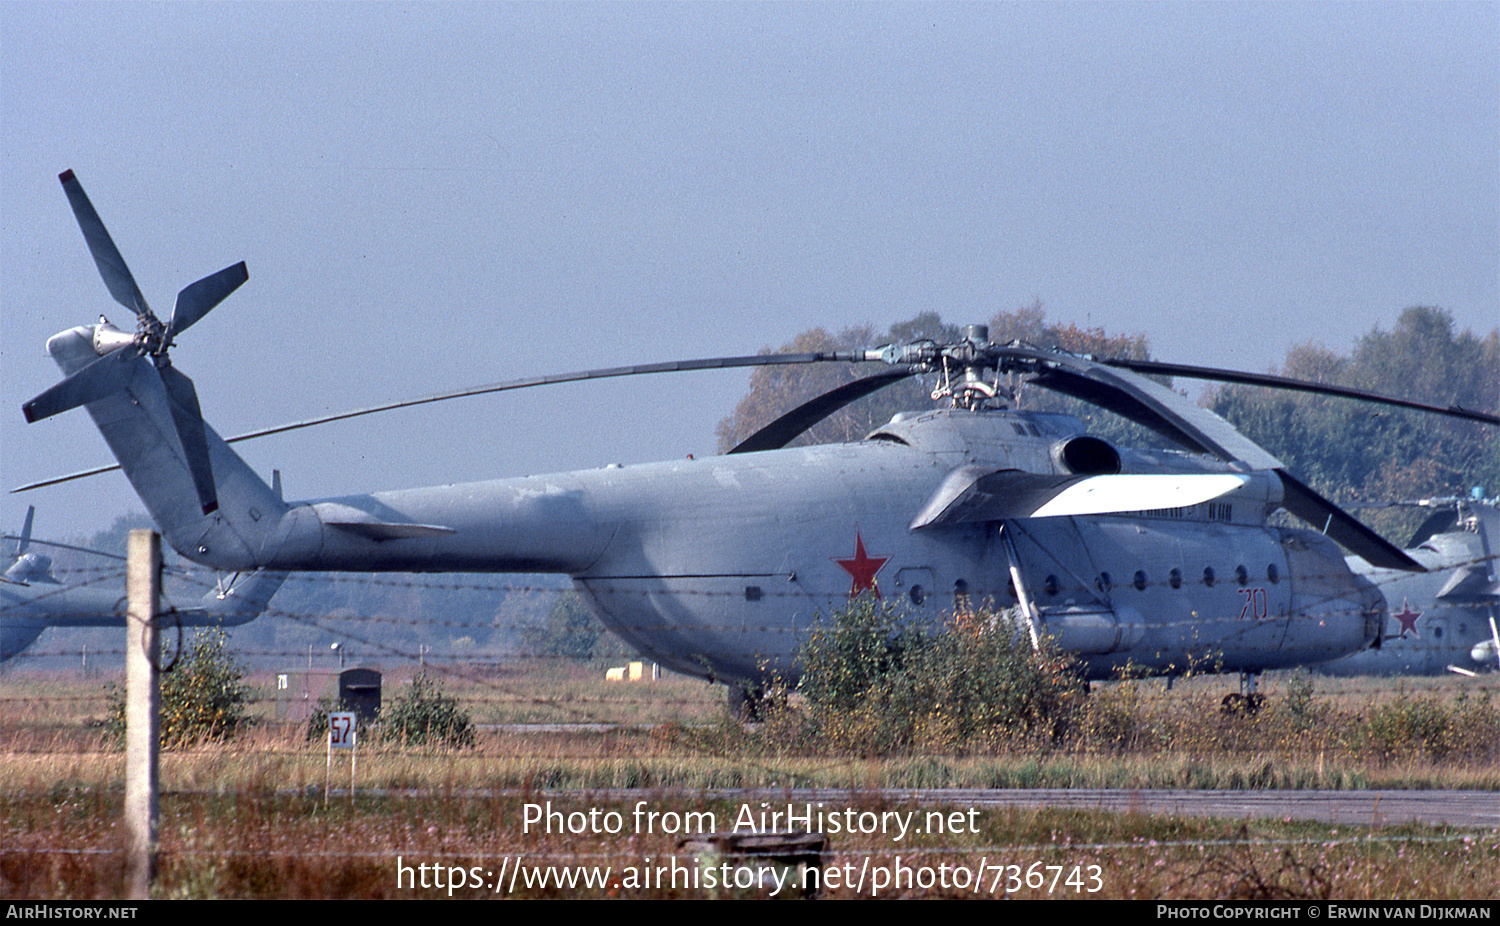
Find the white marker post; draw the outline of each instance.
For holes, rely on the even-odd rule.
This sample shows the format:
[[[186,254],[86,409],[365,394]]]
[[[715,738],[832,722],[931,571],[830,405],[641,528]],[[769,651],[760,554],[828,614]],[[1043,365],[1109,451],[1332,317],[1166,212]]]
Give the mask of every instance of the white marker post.
[[[328,716],[329,724],[329,735],[325,776],[325,807],[327,803],[331,780],[331,771],[332,757],[334,749],[350,750],[351,762],[350,795],[352,800],[357,766],[357,720],[355,712],[330,712]]]

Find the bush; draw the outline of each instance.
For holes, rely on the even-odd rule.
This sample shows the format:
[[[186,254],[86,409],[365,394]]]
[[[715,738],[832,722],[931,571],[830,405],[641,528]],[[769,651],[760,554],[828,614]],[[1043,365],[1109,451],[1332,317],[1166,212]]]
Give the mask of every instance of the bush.
[[[1308,730],[1321,720],[1326,713],[1326,709],[1318,705],[1314,697],[1314,684],[1311,673],[1305,668],[1298,668],[1291,673],[1287,680],[1284,699],[1284,708],[1290,718],[1294,729],[1299,732]]]
[[[472,747],[476,741],[475,727],[469,713],[461,709],[456,698],[444,694],[439,683],[424,669],[413,678],[410,688],[382,719],[383,731],[385,735],[409,744],[422,745],[443,745],[454,748]]]
[[[1392,760],[1411,754],[1416,755],[1424,754],[1431,759],[1440,760],[1447,754],[1451,713],[1434,697],[1414,697],[1402,692],[1395,701],[1378,706],[1372,710],[1366,723],[1366,735],[1373,751],[1383,759]]]
[[[938,628],[908,620],[894,606],[863,597],[835,616],[831,626],[814,634],[802,653],[803,675],[799,687],[807,699],[810,727],[834,747],[866,754],[905,754],[919,749],[952,752],[983,752],[1012,742],[1054,741],[1066,731],[1082,702],[1082,685],[1068,660],[1045,647],[1037,651],[1015,612],[983,613],[954,617]]]
[[[190,745],[206,740],[222,740],[232,736],[249,721],[246,711],[249,691],[240,683],[247,669],[226,652],[227,634],[221,628],[201,630],[194,636],[185,653],[172,669],[161,674],[160,743],[167,748]],[[125,730],[125,695],[122,689],[112,688],[110,695],[109,717],[105,728],[122,738]]]

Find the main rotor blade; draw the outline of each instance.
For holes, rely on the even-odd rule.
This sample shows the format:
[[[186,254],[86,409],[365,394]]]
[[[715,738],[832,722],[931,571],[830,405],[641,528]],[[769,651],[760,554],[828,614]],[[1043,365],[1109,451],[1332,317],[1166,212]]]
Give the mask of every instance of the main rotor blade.
[[[90,548],[64,543],[6,534],[2,538],[8,540],[26,540],[35,545],[75,551],[126,562],[127,557]]]
[[[855,380],[820,395],[787,413],[757,431],[727,452],[733,454],[780,449],[809,429],[843,407],[884,387],[911,375],[910,370],[904,368],[898,371],[886,372]]]
[[[1031,382],[1099,405],[1196,450],[1213,455],[1240,468],[1275,471],[1284,484],[1283,506],[1374,566],[1418,572],[1426,569],[1361,522],[1290,475],[1281,462],[1245,437],[1217,415],[1129,369],[1069,355],[1043,354],[1023,348],[1006,349],[1005,354],[1030,363],[1040,359],[1042,370]]]
[[[133,376],[133,364],[140,356],[133,347],[124,347],[97,359],[23,405],[23,413],[28,422],[32,423],[105,397],[125,387]]]
[[[533,377],[445,392],[417,398],[392,402],[248,432],[226,439],[227,443],[255,439],[280,433],[383,412],[466,397],[557,384],[638,375],[749,367],[804,364],[835,361],[858,362],[866,359],[862,354],[827,352],[796,354],[766,354],[732,357],[707,358],[623,367],[605,368]]]
[[[1284,469],[1278,469],[1277,474],[1284,486],[1283,508],[1319,529],[1329,537],[1374,566],[1413,572],[1424,572],[1428,570],[1405,553],[1348,513],[1298,480]]]
[[[1254,470],[1282,469],[1282,462],[1247,438],[1210,410],[1200,407],[1160,384],[1128,370],[1113,368],[1087,358],[1023,348],[1005,348],[1001,355],[1010,360],[1034,365],[1040,369],[1030,383],[1086,401],[1127,418],[1187,447]]]
[[[203,317],[246,281],[249,277],[246,265],[244,261],[195,282],[183,289],[178,295],[169,329],[169,339],[185,330]]]
[[[190,378],[170,366],[164,366],[157,369],[169,398],[168,403],[204,515],[210,514],[219,508],[201,411],[194,386]]]
[[[869,359],[863,352],[816,352],[796,354],[763,354],[733,357],[708,358],[624,367],[606,368],[528,378],[452,391],[388,403],[250,431],[224,439],[231,444],[348,419],[453,399],[555,384],[634,375],[765,366],[808,364],[824,362],[862,362]],[[9,491],[14,494],[57,485],[117,470],[121,467],[117,463],[104,465],[23,485]]]
[[[1457,406],[1442,407],[1366,391],[1268,374],[1255,374],[1223,369],[1129,359],[1104,359],[1099,362],[1141,373],[1257,386],[1327,395],[1416,410],[1494,425],[1500,425],[1500,416],[1468,410]]]
[[[147,315],[150,311],[126,263],[72,170],[62,172],[59,178],[100,273],[113,298],[138,316]]]

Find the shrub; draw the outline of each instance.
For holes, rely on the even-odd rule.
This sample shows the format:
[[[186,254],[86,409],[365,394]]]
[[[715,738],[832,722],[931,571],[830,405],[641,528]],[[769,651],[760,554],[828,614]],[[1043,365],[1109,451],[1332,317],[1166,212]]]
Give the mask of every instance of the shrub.
[[[917,749],[957,752],[985,751],[1012,741],[1056,740],[1068,728],[1081,702],[1082,687],[1068,660],[1047,648],[1035,649],[1017,614],[1006,612],[956,616],[937,628],[905,618],[894,606],[863,597],[835,616],[831,626],[814,634],[802,653],[803,674],[800,688],[806,697],[811,729],[836,747],[868,754],[907,753]]]
[[[1311,673],[1306,668],[1297,668],[1287,679],[1284,698],[1284,707],[1293,724],[1294,729],[1300,732],[1309,729],[1327,712],[1317,704],[1314,695],[1314,684]]]
[[[249,691],[241,684],[246,668],[226,652],[227,634],[220,627],[197,632],[179,662],[160,676],[160,743],[167,748],[190,745],[206,740],[221,740],[232,736],[249,721],[246,711]],[[112,688],[110,695],[110,706],[106,729],[123,738],[125,727],[125,696],[123,690]]]
[[[1414,697],[1402,692],[1395,701],[1373,708],[1366,722],[1365,731],[1372,749],[1383,759],[1390,760],[1402,757],[1407,753],[1424,754],[1433,760],[1442,760],[1448,751],[1448,736],[1451,718],[1448,710],[1433,697]]]
[[[406,743],[420,745],[442,745],[454,748],[472,747],[476,740],[475,728],[470,714],[461,708],[456,698],[443,693],[440,684],[424,669],[413,678],[410,688],[382,719],[383,734]]]

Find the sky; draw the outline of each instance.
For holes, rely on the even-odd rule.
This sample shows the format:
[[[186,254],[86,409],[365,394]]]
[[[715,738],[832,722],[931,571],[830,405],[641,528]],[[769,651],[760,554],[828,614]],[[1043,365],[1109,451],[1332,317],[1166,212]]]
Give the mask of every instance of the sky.
[[[250,282],[179,340],[172,361],[194,379],[206,417],[223,435],[387,400],[550,372],[758,351],[813,327],[886,326],[928,310],[963,324],[1040,301],[1050,319],[1147,336],[1158,359],[1265,371],[1309,340],[1341,351],[1412,304],[1440,306],[1477,333],[1500,325],[1500,5],[1489,3],[488,4],[484,3],[0,3],[0,488],[111,461],[83,410],[26,426],[19,405],[60,378],[43,347],[52,334],[103,315],[129,328],[129,313],[108,298],[56,177],[75,169],[154,309],[165,318],[182,286],[243,259]],[[259,472],[280,469],[291,499],[705,455],[749,376],[704,372],[547,388],[434,406],[239,446]],[[33,503],[38,537],[85,537],[141,506],[120,474],[0,499],[0,528],[14,534]]]

